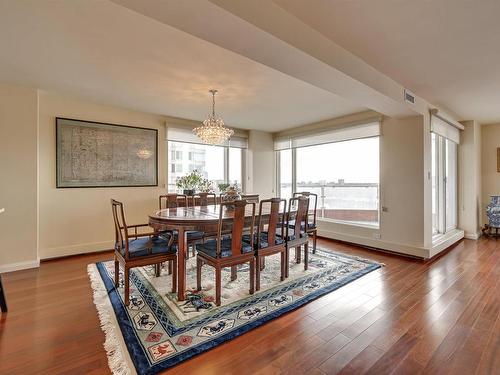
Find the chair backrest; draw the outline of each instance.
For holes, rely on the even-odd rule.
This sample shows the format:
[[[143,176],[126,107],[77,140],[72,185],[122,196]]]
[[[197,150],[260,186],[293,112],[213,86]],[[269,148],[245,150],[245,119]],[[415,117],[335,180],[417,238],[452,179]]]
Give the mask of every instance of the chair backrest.
[[[241,196],[242,200],[246,200],[248,202],[259,203],[259,195],[257,194],[242,194]]]
[[[121,250],[124,249],[125,251],[125,257],[127,260],[129,255],[128,248],[128,241],[129,243],[128,232],[123,207],[123,203],[115,200],[111,198],[111,203],[114,222],[115,230],[115,249]]]
[[[255,225],[255,218],[256,204],[252,202],[247,202],[243,200],[232,202],[225,202],[220,204],[220,209],[217,236],[217,246],[216,251],[219,258],[221,255],[221,243],[223,236],[223,226],[228,225],[227,214],[232,212],[231,227],[231,250],[232,248],[231,256],[237,256],[242,254],[243,241],[242,240],[243,232],[245,227],[246,215],[246,210],[247,206],[251,206],[252,209],[250,219],[250,232],[251,246],[253,250],[253,241]],[[224,236],[228,235],[224,232]]]
[[[294,197],[299,196],[304,196],[309,198],[310,199],[309,204],[308,216],[313,218],[312,219],[312,223],[315,228],[316,226],[316,220],[317,208],[318,196],[316,193],[304,192],[295,192],[293,195]],[[311,202],[311,197],[313,198],[313,202]]]
[[[200,206],[216,205],[216,194],[214,193],[198,193],[197,195],[193,197],[193,204],[194,206],[196,202],[195,199],[198,201]]]
[[[187,207],[188,203],[187,196],[183,194],[169,193],[171,194],[161,195],[159,197],[159,209],[174,208],[183,207]]]
[[[281,237],[283,238],[285,229],[283,225],[286,209],[286,199],[272,198],[271,199],[261,200],[259,206],[259,215],[257,227],[257,247],[260,247],[261,234],[264,230],[264,223],[267,221],[267,231],[268,235],[267,241],[270,247],[276,243],[277,230],[281,229]],[[268,215],[269,219],[264,221],[264,216]],[[264,209],[269,206],[269,211]]]
[[[294,232],[293,232],[296,238],[298,233],[304,236],[308,223],[308,214],[309,198],[301,195],[296,197],[290,198],[287,216],[288,221],[292,220],[293,217],[295,220],[293,228]],[[290,225],[286,225],[286,235],[288,239],[289,233]]]

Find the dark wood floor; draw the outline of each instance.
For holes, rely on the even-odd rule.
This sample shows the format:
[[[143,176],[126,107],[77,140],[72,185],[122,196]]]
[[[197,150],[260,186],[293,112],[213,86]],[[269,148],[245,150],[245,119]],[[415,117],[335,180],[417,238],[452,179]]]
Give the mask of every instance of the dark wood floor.
[[[173,374],[247,374],[251,373],[324,374],[396,373],[401,374],[500,374],[500,240],[463,241],[439,259],[427,263],[367,250],[322,239],[320,246],[367,257],[385,263],[385,267],[282,317],[167,371]],[[3,276],[10,312],[1,316],[0,331],[0,374],[109,374],[106,356],[102,346],[104,338],[93,303],[86,267],[88,263],[109,259],[111,253],[75,257],[42,263],[39,269],[7,274]]]

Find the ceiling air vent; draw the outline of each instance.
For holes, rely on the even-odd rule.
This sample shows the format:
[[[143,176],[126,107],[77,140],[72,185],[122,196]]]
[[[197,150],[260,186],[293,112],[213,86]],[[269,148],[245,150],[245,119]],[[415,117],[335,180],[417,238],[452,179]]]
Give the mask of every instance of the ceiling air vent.
[[[411,92],[409,90],[405,89],[404,92],[404,97],[405,101],[410,103],[413,104],[415,103],[415,95]]]

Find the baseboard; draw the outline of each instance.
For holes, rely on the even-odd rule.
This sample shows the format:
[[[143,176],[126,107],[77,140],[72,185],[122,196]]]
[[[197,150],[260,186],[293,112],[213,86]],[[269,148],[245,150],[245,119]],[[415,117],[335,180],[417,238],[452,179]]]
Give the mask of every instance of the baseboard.
[[[81,254],[88,253],[99,252],[112,249],[114,248],[114,241],[104,241],[102,242],[90,243],[57,247],[52,248],[40,249],[40,259],[45,260],[55,258]]]
[[[413,257],[424,259],[430,258],[429,248],[420,247],[374,239],[326,230],[318,230],[318,235],[324,237],[328,238],[375,248]]]
[[[430,252],[430,257],[433,257],[464,238],[464,231],[457,229],[443,235],[435,244],[434,242]]]
[[[0,265],[0,273],[4,273],[22,270],[34,268],[38,268],[40,265],[40,259],[36,259],[36,260],[25,261],[21,262],[17,262],[8,264]]]
[[[473,240],[477,240],[481,237],[481,233],[479,232],[474,233],[466,232],[465,231],[464,238]]]

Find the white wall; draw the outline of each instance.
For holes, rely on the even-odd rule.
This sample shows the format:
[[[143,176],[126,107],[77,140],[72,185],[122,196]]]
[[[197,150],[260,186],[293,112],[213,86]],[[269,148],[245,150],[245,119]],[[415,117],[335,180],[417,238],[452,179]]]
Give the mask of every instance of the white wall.
[[[165,117],[127,110],[115,107],[105,106],[66,96],[40,91],[39,100],[40,106],[39,129],[39,202],[40,206],[39,221],[39,255],[41,259],[113,248],[114,236],[110,204],[110,199],[113,198],[124,202],[128,224],[146,223],[148,214],[157,208],[158,195],[164,192],[165,174]],[[65,117],[158,129],[159,145],[159,187],[96,188],[83,188],[57,189],[55,182],[55,117]]]
[[[23,87],[0,84],[0,208],[5,208],[5,212],[0,215],[0,273],[23,268],[38,267],[37,244],[37,125],[38,107],[37,90]]]
[[[460,144],[458,148],[458,163],[459,167],[458,180],[458,227],[465,230],[465,238],[476,239],[480,236],[482,207],[481,200],[481,156],[481,125],[474,121],[468,121],[462,123],[465,129],[461,133],[461,137]]]
[[[273,137],[271,133],[260,131],[250,130],[249,134],[246,167],[247,173],[246,190],[248,193],[259,194],[261,199],[269,198],[275,196],[275,166]]]

